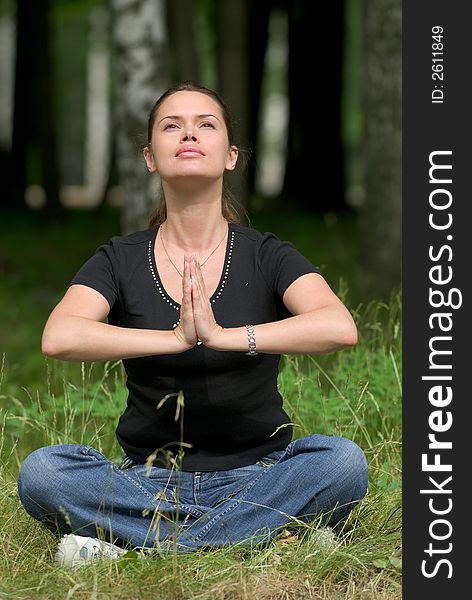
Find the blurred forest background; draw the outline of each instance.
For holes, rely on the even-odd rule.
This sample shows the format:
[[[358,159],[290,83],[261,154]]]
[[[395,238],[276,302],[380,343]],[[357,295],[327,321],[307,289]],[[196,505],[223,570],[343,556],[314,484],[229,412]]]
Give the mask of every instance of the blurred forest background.
[[[218,90],[232,110],[237,141],[247,157],[247,166],[228,176],[229,185],[247,212],[252,226],[290,240],[320,268],[333,289],[351,306],[374,299],[388,301],[401,287],[401,0],[338,0],[322,3],[299,0],[0,0],[0,163],[2,182],[0,213],[0,308],[2,312],[0,351],[18,374],[39,352],[40,334],[48,315],[81,264],[111,236],[147,228],[147,218],[157,200],[159,182],[148,174],[142,157],[148,114],[158,96],[170,85],[189,79]]]

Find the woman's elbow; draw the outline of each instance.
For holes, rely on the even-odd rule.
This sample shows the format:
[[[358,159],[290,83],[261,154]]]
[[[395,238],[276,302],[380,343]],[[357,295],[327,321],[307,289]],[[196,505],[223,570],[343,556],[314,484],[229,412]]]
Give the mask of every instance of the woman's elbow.
[[[352,319],[348,319],[342,329],[339,333],[339,342],[343,348],[351,347],[357,344],[358,340],[358,334],[356,325]]]
[[[345,310],[335,312],[332,320],[331,339],[334,346],[339,350],[357,345],[358,339],[357,327],[349,311]]]
[[[53,337],[49,334],[43,333],[41,344],[41,350],[43,355],[47,357],[55,358],[59,355],[60,351],[58,346]]]
[[[345,338],[344,343],[347,347],[351,347],[357,344],[358,340],[357,327],[354,325],[347,330],[345,334]]]
[[[50,325],[44,329],[41,342],[41,352],[47,357],[61,359],[66,351],[64,336],[59,333],[55,328]]]

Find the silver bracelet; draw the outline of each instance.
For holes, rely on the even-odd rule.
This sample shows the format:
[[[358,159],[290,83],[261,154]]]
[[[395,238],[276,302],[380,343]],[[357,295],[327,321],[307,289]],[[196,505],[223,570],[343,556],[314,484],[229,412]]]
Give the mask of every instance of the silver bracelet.
[[[247,324],[246,327],[248,339],[249,347],[249,351],[245,354],[249,356],[254,356],[258,354],[257,350],[256,349],[256,341],[254,327],[252,324]]]

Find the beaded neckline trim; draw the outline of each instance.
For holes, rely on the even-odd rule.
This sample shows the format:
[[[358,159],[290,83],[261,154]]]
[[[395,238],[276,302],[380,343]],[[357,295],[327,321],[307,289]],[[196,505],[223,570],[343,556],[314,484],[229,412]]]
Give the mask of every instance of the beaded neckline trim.
[[[152,256],[152,240],[149,240],[148,245],[148,259],[149,265],[153,279],[158,289],[159,293],[163,300],[169,304],[173,308],[178,311],[180,307],[176,304],[175,304],[173,300],[169,298],[165,292],[164,288],[162,286],[156,270],[155,271]]]
[[[180,305],[175,302],[172,298],[170,298],[163,287],[157,272],[157,268],[154,267],[153,254],[153,240],[149,240],[148,245],[148,261],[150,270],[154,281],[156,285],[161,298],[173,308],[177,311],[180,311]],[[229,246],[227,252],[227,257],[219,286],[216,291],[210,299],[211,303],[215,303],[220,297],[223,292],[229,274],[229,270],[231,262],[234,243],[234,232],[230,228]],[[174,325],[177,326],[178,322]]]

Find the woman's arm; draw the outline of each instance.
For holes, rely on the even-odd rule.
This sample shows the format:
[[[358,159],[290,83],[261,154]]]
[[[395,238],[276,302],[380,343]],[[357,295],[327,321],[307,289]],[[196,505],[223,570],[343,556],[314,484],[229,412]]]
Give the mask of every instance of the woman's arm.
[[[102,361],[162,354],[180,353],[192,347],[196,342],[196,335],[193,341],[190,336],[177,335],[176,330],[165,331],[125,328],[115,326],[102,322],[108,315],[110,308],[108,302],[101,293],[87,286],[75,284],[71,286],[50,315],[44,329],[42,339],[42,351],[46,356],[68,361]]]
[[[275,322],[254,325],[257,351],[262,353],[279,354],[314,354],[331,352],[352,346],[357,343],[357,329],[348,310],[329,288],[328,284],[320,275],[312,273],[302,276],[289,286],[282,299],[294,316]],[[246,327],[223,329],[221,336],[207,345],[215,349],[248,351],[248,340]],[[310,309],[310,298],[316,297],[325,296],[325,302],[320,302],[318,307]]]
[[[281,354],[309,354],[330,352],[357,344],[357,329],[349,311],[334,293],[321,275],[314,273],[308,273],[295,280],[286,290],[283,297],[284,304],[294,316],[279,321],[255,325],[255,332],[257,351],[262,353]],[[206,346],[216,350],[237,351],[248,351],[248,340],[246,327],[222,328],[215,321],[211,324],[212,312],[209,303],[201,299],[206,297],[202,276],[196,264],[192,262],[192,277],[195,282],[192,288],[194,299],[194,314],[197,333]]]

